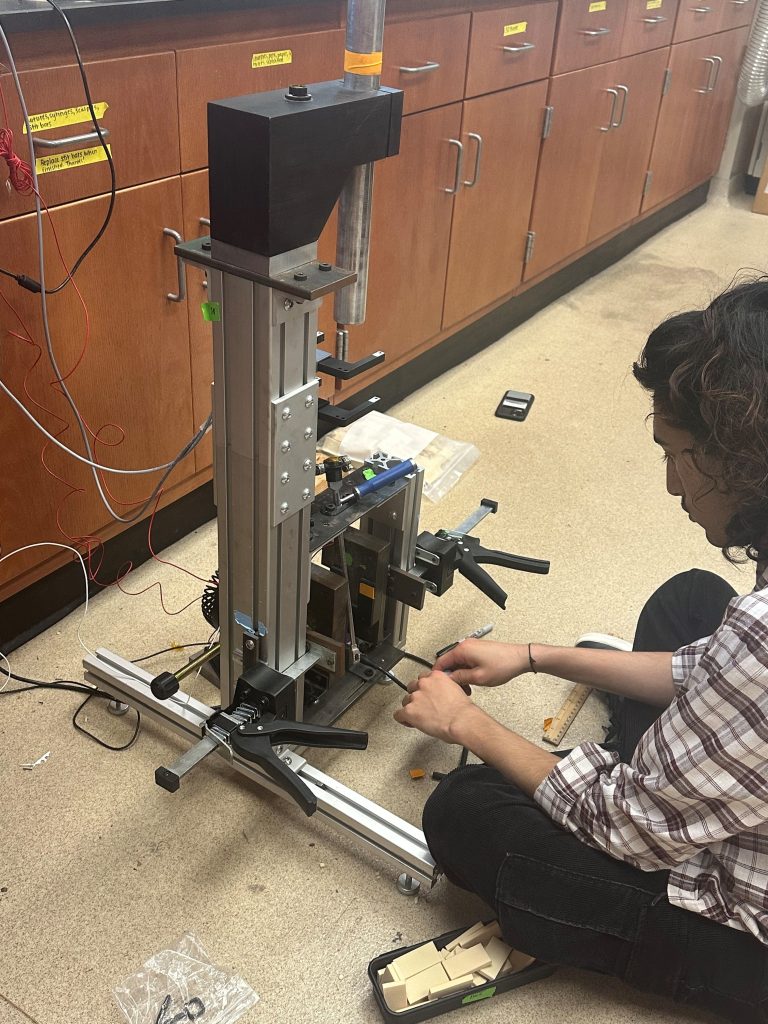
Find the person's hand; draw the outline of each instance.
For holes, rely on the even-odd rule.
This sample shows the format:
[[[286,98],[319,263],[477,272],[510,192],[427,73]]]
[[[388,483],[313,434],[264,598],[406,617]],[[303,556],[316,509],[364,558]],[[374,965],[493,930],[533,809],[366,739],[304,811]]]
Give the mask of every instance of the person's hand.
[[[449,743],[456,743],[459,724],[470,714],[479,712],[463,688],[443,672],[431,671],[408,685],[409,693],[403,697],[402,707],[394,713],[394,718],[403,725],[415,728],[428,735]]]
[[[450,673],[453,680],[461,686],[498,686],[529,670],[528,645],[509,644],[479,639],[470,639],[464,641],[436,661],[433,672]]]

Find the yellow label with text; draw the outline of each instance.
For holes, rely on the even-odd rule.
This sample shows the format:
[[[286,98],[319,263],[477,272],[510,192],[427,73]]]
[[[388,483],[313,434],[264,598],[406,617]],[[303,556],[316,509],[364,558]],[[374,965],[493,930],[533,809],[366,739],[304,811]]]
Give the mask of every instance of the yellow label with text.
[[[63,126],[74,125],[93,121],[88,105],[84,105],[43,113],[30,115],[29,119],[32,132],[39,132]],[[105,101],[93,105],[97,119],[102,119],[109,106]],[[27,131],[25,123],[22,130],[25,135]]]
[[[652,10],[661,8],[664,0],[647,0],[646,5],[646,10]]]
[[[274,66],[291,64],[293,61],[293,54],[291,49],[284,50],[256,53],[252,55],[252,60],[251,65],[252,69],[257,69]]]
[[[503,26],[504,28],[504,35],[505,37],[526,32],[528,24],[526,21]]]
[[[36,170],[38,175],[46,173],[77,168],[102,161],[106,161],[107,157],[103,147],[99,146],[83,149],[42,157],[36,159]],[[111,146],[107,146],[111,155]]]
[[[590,3],[588,9],[589,13],[595,13],[605,11],[607,7],[607,0],[596,0],[596,2]]]

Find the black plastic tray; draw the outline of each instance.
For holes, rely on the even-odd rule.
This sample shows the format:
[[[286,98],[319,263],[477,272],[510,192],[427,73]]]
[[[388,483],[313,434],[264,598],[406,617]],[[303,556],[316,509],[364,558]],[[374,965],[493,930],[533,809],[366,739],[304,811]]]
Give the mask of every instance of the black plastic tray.
[[[373,959],[368,966],[368,975],[372,985],[375,999],[385,1021],[394,1024],[398,1021],[420,1022],[453,1010],[471,1006],[505,992],[549,976],[556,970],[555,966],[537,961],[518,973],[510,974],[467,992],[456,992],[430,1002],[415,1005],[411,1010],[391,1011],[384,1000],[377,972],[402,955],[431,940],[426,939],[420,942],[385,953]],[[441,950],[446,944],[466,931],[466,926],[436,937],[433,942]]]

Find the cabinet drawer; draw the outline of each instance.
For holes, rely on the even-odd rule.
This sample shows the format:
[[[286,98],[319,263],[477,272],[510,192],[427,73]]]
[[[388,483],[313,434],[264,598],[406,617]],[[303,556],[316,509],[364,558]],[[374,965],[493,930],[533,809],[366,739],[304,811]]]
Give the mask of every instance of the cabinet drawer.
[[[214,100],[286,87],[293,83],[317,82],[341,77],[343,73],[344,35],[342,31],[327,31],[181,50],[177,51],[179,114],[182,171],[207,167],[207,102]]]
[[[626,56],[666,46],[671,42],[678,8],[679,0],[628,0],[625,23],[622,38],[621,55]],[[753,0],[744,0],[747,4]]]
[[[557,11],[557,3],[537,3],[473,14],[466,92],[467,97],[476,96],[547,77],[550,69]]]
[[[681,0],[674,32],[673,41],[678,42],[689,40],[718,32],[723,16],[724,0]]]
[[[755,12],[756,0],[723,0],[723,6],[720,23],[720,30],[724,31],[733,28],[745,26],[750,24]]]
[[[172,176],[179,173],[179,142],[174,54],[159,54],[85,63],[90,89],[102,128],[108,129],[118,188]],[[82,80],[76,64],[21,73],[20,78],[32,124],[36,147],[41,195],[49,207],[110,191],[110,177],[108,165],[85,102]],[[17,154],[28,161],[27,143],[20,106],[9,74],[2,74],[0,78]],[[34,209],[33,199],[4,191],[0,195],[0,220]],[[41,143],[88,135],[89,140],[44,148]]]
[[[469,39],[470,14],[462,14],[443,18],[431,18],[386,24],[384,36],[382,84],[404,90],[404,114],[447,104],[463,98]]]
[[[620,54],[626,9],[626,0],[570,0],[562,5],[556,45],[553,74],[558,74],[607,62],[616,59]]]

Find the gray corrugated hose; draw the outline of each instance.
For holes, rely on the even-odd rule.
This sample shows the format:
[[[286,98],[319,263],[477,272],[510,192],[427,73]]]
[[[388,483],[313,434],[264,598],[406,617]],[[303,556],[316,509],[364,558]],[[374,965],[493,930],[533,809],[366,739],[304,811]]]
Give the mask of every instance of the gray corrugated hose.
[[[768,94],[768,0],[760,0],[758,12],[752,27],[738,84],[738,97],[746,105],[752,107],[761,104]]]

